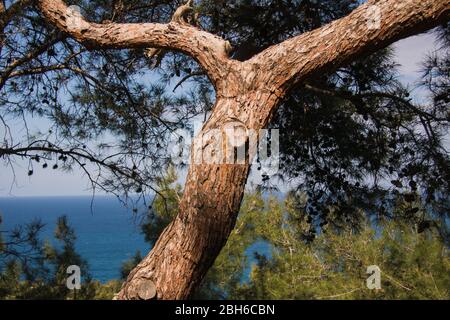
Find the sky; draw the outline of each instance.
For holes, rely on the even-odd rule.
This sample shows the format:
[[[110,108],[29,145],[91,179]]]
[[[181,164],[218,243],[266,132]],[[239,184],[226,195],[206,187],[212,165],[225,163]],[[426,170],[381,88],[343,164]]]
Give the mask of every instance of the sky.
[[[0,162],[0,197],[46,196],[63,196],[92,195],[92,191],[89,188],[89,182],[87,178],[79,169],[71,173],[65,173],[58,171],[48,170],[35,170],[34,176],[28,177],[27,175],[28,169],[27,162],[18,161],[15,166],[15,182],[14,179],[14,173]],[[399,71],[399,77],[401,81],[415,88],[420,75],[421,63],[427,55],[436,49],[435,42],[435,37],[429,33],[411,37],[400,41],[394,44],[396,62],[400,64]],[[414,90],[414,97],[418,100],[424,99],[424,93],[420,88]],[[38,128],[42,124],[42,120],[32,120],[30,124],[31,129]]]

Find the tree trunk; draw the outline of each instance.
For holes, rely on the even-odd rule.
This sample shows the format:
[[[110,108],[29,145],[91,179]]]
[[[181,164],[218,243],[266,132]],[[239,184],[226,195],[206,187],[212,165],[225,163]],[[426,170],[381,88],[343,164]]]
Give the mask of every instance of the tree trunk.
[[[255,100],[243,101],[236,99],[219,99],[216,104],[214,113],[196,138],[191,149],[194,156],[191,164],[180,205],[179,213],[172,223],[165,229],[149,254],[130,274],[116,299],[187,299],[198,286],[225,244],[234,227],[242,199],[254,152],[249,152],[248,142],[246,148],[245,162],[238,162],[226,161],[226,155],[237,154],[236,150],[230,150],[226,133],[222,130],[227,123],[242,124],[239,114],[248,116],[242,121],[246,121],[245,127],[259,130],[267,121],[264,111],[274,100],[267,99],[256,102],[255,95],[250,95]],[[265,108],[251,108],[260,110],[259,116],[248,117],[249,113],[243,113],[242,109],[256,104],[263,104]],[[215,164],[211,163],[210,152],[217,143],[221,148],[222,154],[212,159],[223,162]],[[266,118],[264,123],[255,122],[251,120]],[[223,139],[217,139],[221,132]],[[203,159],[199,158],[203,151]]]
[[[234,226],[241,201],[248,172],[248,165],[192,165],[186,185],[184,195],[180,207],[180,213],[175,219],[164,231],[148,256],[132,271],[118,296],[119,299],[149,299],[142,290],[147,290],[148,280],[152,281],[156,289],[157,299],[186,299],[197,287],[225,244]],[[202,179],[198,177],[209,177]]]
[[[229,123],[245,129],[260,130],[266,126],[283,96],[296,85],[315,74],[326,71],[382,48],[404,37],[424,31],[448,20],[450,9],[450,0],[369,0],[347,16],[315,30],[289,39],[277,45],[272,46],[243,63],[228,58],[230,44],[225,40],[192,26],[172,22],[168,24],[142,23],[126,24],[100,24],[90,23],[72,13],[62,0],[38,0],[39,7],[48,20],[76,39],[92,48],[160,48],[184,52],[198,61],[207,73],[216,90],[217,102],[212,115],[200,134],[210,137],[193,144],[194,154],[211,148],[217,135],[210,134],[213,129],[224,130]],[[132,271],[117,298],[122,299],[184,299],[190,296],[216,258],[233,228],[243,195],[253,154],[250,150],[246,161],[242,164],[191,164],[178,216],[165,230],[148,256]]]

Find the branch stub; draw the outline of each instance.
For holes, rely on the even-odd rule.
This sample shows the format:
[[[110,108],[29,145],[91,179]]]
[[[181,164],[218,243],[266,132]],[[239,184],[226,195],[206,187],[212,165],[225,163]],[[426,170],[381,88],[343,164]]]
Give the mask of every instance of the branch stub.
[[[156,287],[153,281],[152,281],[148,279],[143,279],[139,284],[137,290],[138,295],[140,299],[145,300],[150,300],[156,297],[157,292],[156,291]]]

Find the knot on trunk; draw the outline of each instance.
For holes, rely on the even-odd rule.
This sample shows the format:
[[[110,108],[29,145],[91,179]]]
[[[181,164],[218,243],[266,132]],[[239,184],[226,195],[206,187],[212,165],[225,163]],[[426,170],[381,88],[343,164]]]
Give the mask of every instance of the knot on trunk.
[[[188,0],[186,4],[180,6],[175,12],[172,17],[171,21],[176,23],[188,25],[190,24],[195,25],[197,21],[196,21],[199,17],[192,13],[194,13],[193,2],[192,0]]]
[[[139,298],[143,300],[150,300],[155,298],[157,294],[156,287],[156,286],[152,280],[148,279],[141,279],[137,285],[137,291],[136,289]]]
[[[248,138],[249,131],[246,125],[241,121],[235,118],[233,118],[226,122],[222,127],[226,141],[225,142],[227,146],[231,146],[236,148],[243,146],[247,142]]]

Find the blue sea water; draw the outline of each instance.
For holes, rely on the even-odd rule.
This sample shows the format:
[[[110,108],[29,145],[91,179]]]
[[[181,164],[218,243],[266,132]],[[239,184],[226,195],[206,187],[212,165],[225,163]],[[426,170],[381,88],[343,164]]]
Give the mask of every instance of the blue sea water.
[[[93,278],[102,282],[119,278],[121,265],[139,250],[145,256],[151,247],[145,241],[138,224],[130,208],[126,208],[115,197],[103,196],[98,196],[94,198],[91,211],[91,197],[86,196],[78,197],[46,197],[0,198],[0,212],[3,222],[1,226],[2,231],[10,231],[17,225],[28,223],[37,218],[46,224],[42,234],[43,239],[52,239],[57,218],[63,215],[67,216],[70,224],[75,230],[77,238],[76,243],[77,252],[88,261],[90,272]]]
[[[0,231],[10,231],[18,225],[29,223],[34,219],[40,219],[45,225],[42,234],[43,239],[52,240],[57,218],[63,215],[67,216],[71,227],[75,229],[77,238],[76,245],[77,252],[88,262],[90,274],[93,279],[103,282],[120,278],[120,266],[132,257],[139,250],[144,257],[150,250],[150,245],[144,241],[144,236],[141,232],[137,219],[130,208],[126,208],[117,198],[109,196],[96,196],[91,205],[92,197],[85,196],[77,197],[20,197],[0,198],[0,213],[3,222],[0,226]],[[244,274],[242,281],[248,281],[252,263],[256,263],[254,252],[270,257],[270,249],[267,243],[259,241],[246,249],[246,254],[249,258],[249,264]]]

